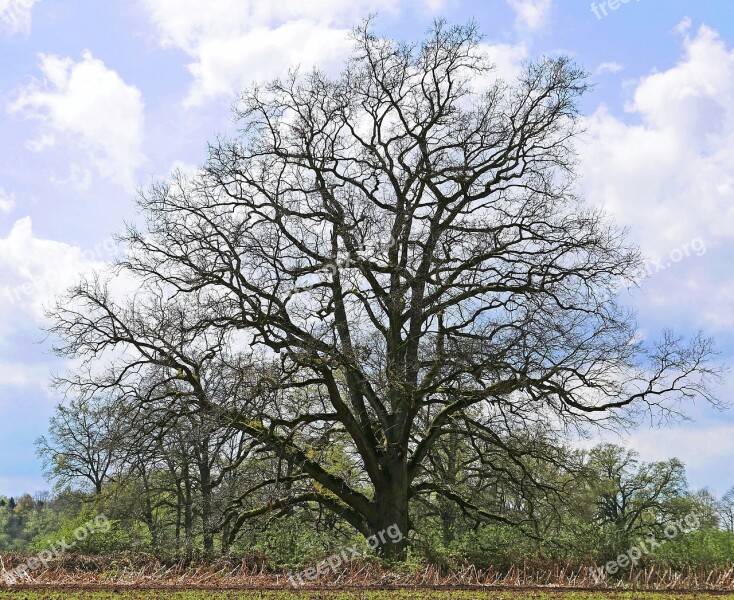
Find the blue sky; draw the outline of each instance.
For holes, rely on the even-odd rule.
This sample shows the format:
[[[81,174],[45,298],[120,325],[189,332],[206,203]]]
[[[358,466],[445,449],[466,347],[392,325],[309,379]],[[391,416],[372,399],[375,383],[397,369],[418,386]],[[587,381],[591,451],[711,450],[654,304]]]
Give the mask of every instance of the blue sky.
[[[207,139],[232,130],[230,107],[238,91],[255,80],[276,76],[294,64],[336,70],[349,50],[348,32],[363,16],[376,11],[378,31],[391,37],[419,38],[436,16],[460,23],[475,18],[485,36],[484,43],[501,76],[512,77],[524,61],[545,54],[568,54],[589,71],[594,87],[582,104],[587,133],[579,143],[579,192],[614,215],[649,256],[651,277],[627,299],[639,311],[641,335],[653,337],[667,325],[687,334],[700,329],[717,338],[725,362],[731,365],[734,352],[734,53],[734,5],[728,0],[608,0],[591,5],[587,0],[325,0],[274,2],[270,0],[0,0],[0,495],[48,489],[33,449],[59,399],[47,386],[50,373],[64,368],[42,336],[43,306],[85,271],[100,266],[116,252],[111,237],[126,220],[135,220],[134,191],[177,166],[190,167],[204,160]],[[688,410],[692,420],[660,429],[645,423],[619,441],[637,448],[648,461],[677,456],[687,463],[691,487],[708,487],[720,494],[734,484],[734,413],[694,404]],[[720,389],[721,400],[734,400],[730,375]]]

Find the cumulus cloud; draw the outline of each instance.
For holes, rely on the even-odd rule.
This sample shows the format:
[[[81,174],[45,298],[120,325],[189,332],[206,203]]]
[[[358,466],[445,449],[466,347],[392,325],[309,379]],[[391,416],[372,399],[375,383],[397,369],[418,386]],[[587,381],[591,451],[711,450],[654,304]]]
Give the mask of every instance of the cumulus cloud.
[[[680,319],[716,329],[731,327],[734,322],[731,300],[734,295],[734,279],[727,269],[721,271],[717,266],[734,260],[730,250],[734,229],[734,53],[713,29],[703,26],[691,33],[689,22],[675,30],[682,36],[682,55],[678,63],[668,69],[655,71],[633,83],[624,115],[616,115],[603,105],[587,120],[588,138],[581,148],[583,183],[587,197],[611,211],[619,222],[628,226],[648,257],[664,257],[694,239],[701,239],[708,249],[706,257],[692,257],[656,275],[645,288],[645,302],[670,316],[681,310]]]
[[[547,25],[549,19],[552,6],[552,0],[506,0],[515,13],[515,24],[518,29],[524,30],[532,32],[541,29]]]
[[[197,104],[206,99],[233,92],[237,87],[243,87],[255,80],[268,79],[275,73],[282,73],[294,65],[315,65],[330,66],[339,62],[349,50],[349,43],[343,30],[319,26],[307,21],[297,21],[284,24],[273,29],[260,28],[249,31],[246,35],[227,38],[215,38],[208,40],[199,47],[198,61],[189,67],[195,81],[189,97],[189,104]],[[293,44],[293,40],[298,40],[298,44]]]
[[[525,44],[520,43],[516,44],[506,44],[499,43],[495,44],[483,44],[481,48],[489,60],[495,67],[494,76],[507,81],[514,81],[521,73],[524,61],[528,60],[528,50]]]
[[[16,221],[6,237],[0,237],[0,312],[5,315],[28,315],[35,319],[42,316],[44,306],[78,279],[82,273],[102,268],[111,258],[115,248],[112,240],[101,243],[92,249],[86,250],[63,242],[39,238],[34,235],[30,216]]]
[[[38,138],[27,145],[37,151],[62,143],[79,148],[101,176],[121,185],[133,187],[135,170],[146,160],[142,150],[144,130],[144,106],[141,93],[136,87],[128,84],[116,72],[86,51],[80,61],[53,55],[40,54],[40,68],[44,78],[21,88],[10,108],[11,112],[21,113],[40,121],[41,127]]]
[[[102,270],[113,257],[117,247],[111,238],[98,242],[92,247],[83,248],[74,245],[41,237],[34,233],[30,216],[15,221],[9,232],[0,232],[0,314],[4,315],[0,323],[0,414],[7,418],[0,423],[0,450],[4,456],[17,451],[20,456],[32,449],[25,442],[33,439],[42,432],[44,417],[48,417],[58,397],[47,386],[49,371],[61,368],[61,362],[46,355],[39,354],[35,343],[44,337],[38,326],[45,323],[44,307],[49,307],[55,298],[79,280],[84,274]],[[116,278],[113,282],[112,291],[121,295],[132,289],[124,278]],[[32,472],[33,467],[24,466],[20,472]],[[27,398],[22,396],[22,389],[29,390]],[[0,480],[0,488],[7,483]]]
[[[214,3],[203,3],[196,0],[141,0],[157,28],[162,45],[181,49],[194,59],[188,66],[194,80],[185,104],[198,105],[217,97],[236,93],[254,81],[280,74],[293,65],[309,68],[315,65],[326,69],[339,66],[351,49],[349,35],[352,26],[368,13],[396,14],[403,10],[415,10],[429,14],[441,11],[443,0],[410,0],[406,3],[395,0],[316,0],[309,2],[269,2],[261,0],[224,0]]]
[[[698,235],[708,239],[734,236],[734,54],[711,28],[702,26],[693,37],[686,36],[683,42],[683,56],[678,64],[667,70],[652,73],[637,82],[632,97],[625,110],[629,118],[615,116],[603,105],[588,120],[589,138],[583,148],[583,172],[588,195],[609,208],[624,222],[633,226],[649,252],[657,254],[665,253],[682,242]]]
[[[9,34],[22,33],[26,35],[30,32],[33,5],[39,0],[0,0],[0,30],[4,31]]]
[[[1,186],[0,188],[0,213],[8,213],[12,211],[15,206],[15,197],[13,193],[9,193],[5,191]]]

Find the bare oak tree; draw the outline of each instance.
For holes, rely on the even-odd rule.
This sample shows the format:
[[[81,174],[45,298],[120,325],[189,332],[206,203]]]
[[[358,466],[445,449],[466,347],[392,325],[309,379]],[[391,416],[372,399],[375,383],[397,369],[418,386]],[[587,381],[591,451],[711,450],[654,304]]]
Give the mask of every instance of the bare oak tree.
[[[155,185],[139,201],[148,226],[125,234],[131,251],[121,266],[142,281],[137,303],[153,287],[194,307],[187,327],[194,340],[219,335],[230,356],[246,351],[257,376],[242,414],[197,389],[198,375],[174,347],[136,346],[150,360],[180,370],[192,408],[230,414],[233,426],[268,452],[287,461],[289,486],[277,481],[280,496],[242,511],[238,521],[304,503],[320,503],[368,537],[395,524],[407,535],[411,501],[442,497],[479,521],[500,517],[431,476],[431,463],[444,436],[464,437],[477,453],[503,452],[521,477],[523,450],[506,440],[526,437],[537,424],[559,431],[637,407],[675,410],[679,402],[699,395],[712,400],[707,388],[711,343],[698,337],[687,343],[666,332],[659,343],[645,346],[637,339],[635,319],[616,299],[620,282],[635,280],[641,266],[639,253],[603,214],[586,206],[574,193],[574,141],[578,131],[577,99],[586,91],[585,74],[565,58],[548,58],[528,65],[514,83],[499,81],[482,56],[476,26],[450,26],[439,22],[421,44],[411,45],[378,38],[367,23],[355,31],[355,52],[337,79],[316,71],[251,88],[237,106],[241,134],[212,144],[208,161],[200,172]],[[103,301],[78,312],[74,293],[56,312],[60,352],[94,358],[106,344],[135,345],[128,320],[137,314],[133,304],[121,318]],[[317,442],[339,439],[359,474],[327,461]],[[407,537],[381,549],[386,556],[402,557]]]

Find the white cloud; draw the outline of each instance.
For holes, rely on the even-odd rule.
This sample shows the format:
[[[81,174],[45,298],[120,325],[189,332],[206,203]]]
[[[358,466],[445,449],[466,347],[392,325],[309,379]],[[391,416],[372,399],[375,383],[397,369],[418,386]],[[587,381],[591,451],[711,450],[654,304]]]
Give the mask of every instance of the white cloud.
[[[30,365],[24,362],[9,361],[7,362],[0,361],[0,380],[2,387],[8,386],[15,387],[26,386],[30,384],[35,384],[48,378],[48,370],[39,365]]]
[[[188,68],[195,79],[186,101],[186,105],[198,105],[217,97],[237,93],[256,79],[270,78],[283,73],[287,68],[297,64],[306,69],[315,65],[328,69],[340,65],[351,49],[349,34],[353,25],[372,12],[395,15],[403,10],[417,10],[424,13],[434,13],[442,9],[444,2],[440,0],[354,0],[350,2],[339,0],[315,0],[308,2],[273,2],[266,0],[223,0],[213,3],[203,3],[196,0],[141,0],[158,30],[161,44],[181,49],[194,59]]]
[[[277,3],[260,0],[224,0],[206,5],[196,0],[142,0],[164,37],[162,41],[193,53],[202,42],[212,38],[228,38],[237,37],[259,28],[274,29],[283,24],[303,20],[327,25],[341,23],[349,26],[371,11],[380,11],[395,14],[399,11],[399,2],[395,0],[356,0],[350,3],[339,0],[318,0],[310,2],[289,2]]]
[[[644,294],[638,297],[639,302],[644,302],[652,313],[665,315],[667,321],[674,323],[691,323],[696,327],[704,327],[711,331],[734,331],[734,280],[728,267],[734,259],[734,252],[717,250],[705,258],[692,257],[685,262],[654,276],[643,288]]]
[[[439,12],[445,8],[447,4],[447,0],[422,0],[421,7],[424,13],[430,14],[434,14]]]
[[[637,82],[631,100],[625,109],[634,123],[614,115],[603,105],[588,120],[589,138],[581,149],[583,160],[582,171],[588,196],[612,210],[623,223],[631,225],[649,255],[664,255],[684,241],[700,235],[709,246],[717,238],[729,238],[734,235],[734,54],[711,28],[702,26],[695,35],[684,39],[684,56],[678,64],[667,70],[652,73]]]
[[[14,209],[15,205],[15,194],[6,192],[1,186],[0,188],[0,213],[9,213]]]
[[[26,147],[31,150],[35,152],[39,152],[43,150],[48,147],[53,147],[57,141],[56,136],[52,133],[45,133],[36,139],[26,142]]]
[[[673,31],[681,35],[686,35],[692,26],[692,22],[691,18],[686,16],[677,24]]]
[[[715,425],[707,424],[694,428],[682,426],[655,430],[637,431],[630,437],[630,447],[637,449],[646,461],[664,460],[674,457],[680,458],[691,472],[709,470],[717,465],[722,469],[722,473],[732,473],[731,457],[734,452],[734,425],[726,424]]]
[[[506,0],[515,13],[516,17],[515,22],[517,28],[522,30],[533,31],[541,29],[547,25],[549,19],[552,6],[552,0]]]
[[[618,73],[624,69],[623,65],[616,62],[611,61],[602,63],[595,69],[595,74]]]
[[[590,438],[578,440],[577,446],[587,450],[600,443],[611,443],[637,451],[644,462],[665,461],[676,457],[685,464],[689,483],[692,489],[700,488],[708,484],[717,494],[722,494],[731,487],[731,483],[734,479],[734,463],[730,460],[734,450],[734,423],[718,423],[709,419],[703,419],[696,423],[682,423],[668,427],[652,428],[643,426],[629,433],[606,431],[600,432]]]
[[[10,34],[21,33],[27,35],[30,31],[33,5],[39,0],[0,0],[0,29]]]
[[[308,21],[294,21],[282,25],[274,29],[260,28],[249,31],[246,35],[227,38],[212,38],[202,43],[198,50],[198,61],[188,67],[195,80],[189,96],[189,104],[197,104],[207,99],[231,93],[238,88],[243,88],[256,80],[270,79],[275,74],[283,73],[293,65],[331,67],[340,63],[349,51],[351,45],[344,30],[320,26]],[[298,44],[293,44],[293,40],[298,40]]]
[[[719,267],[732,261],[731,241],[734,236],[734,53],[713,29],[705,26],[690,32],[689,24],[676,30],[683,35],[681,60],[672,67],[652,73],[633,83],[625,117],[615,115],[603,105],[587,120],[588,138],[581,148],[585,192],[588,198],[610,210],[621,224],[627,225],[647,256],[664,258],[693,239],[699,238],[713,254],[704,258],[693,257],[654,276],[644,287],[645,295],[640,300],[671,319],[719,330],[734,327],[731,301],[734,296],[734,279],[730,270]]]
[[[488,58],[495,66],[495,71],[492,75],[510,82],[512,82],[521,74],[523,63],[528,57],[528,48],[523,44],[499,44],[483,44],[481,48]]]
[[[140,90],[126,83],[118,74],[86,51],[80,61],[53,55],[40,54],[40,67],[44,77],[43,82],[34,82],[20,89],[17,99],[10,106],[11,112],[21,112],[42,122],[42,127],[39,138],[29,143],[30,148],[39,151],[62,141],[81,149],[100,175],[112,181],[128,187],[133,187],[135,171],[145,160],[142,150],[144,119],[144,107]]]
[[[111,259],[114,246],[111,240],[97,245],[94,249],[86,250],[59,241],[37,238],[33,232],[31,218],[26,217],[16,221],[7,236],[0,239],[0,313],[17,317],[24,313],[36,319],[42,316],[43,306],[79,279],[80,274],[102,268],[107,260]]]
[[[92,183],[93,175],[90,170],[76,163],[72,163],[69,167],[69,172],[66,178],[58,178],[54,176],[50,179],[55,183],[58,183],[64,185],[70,185],[78,191],[82,192],[88,190]]]

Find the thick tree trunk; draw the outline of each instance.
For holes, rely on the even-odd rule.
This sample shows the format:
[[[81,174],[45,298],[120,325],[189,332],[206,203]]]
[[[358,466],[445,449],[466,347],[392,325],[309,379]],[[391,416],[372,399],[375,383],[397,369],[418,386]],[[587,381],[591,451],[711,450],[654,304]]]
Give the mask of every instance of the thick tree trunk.
[[[385,475],[380,485],[375,489],[376,515],[376,521],[370,524],[371,539],[368,539],[368,544],[376,549],[379,555],[389,560],[405,560],[407,551],[407,539],[409,522],[408,513],[409,489],[407,467],[406,461],[400,457],[395,457],[386,464],[383,471]]]
[[[447,501],[441,499],[438,503],[440,508],[440,515],[442,531],[442,538],[444,546],[449,546],[453,541],[455,537],[454,527],[456,516],[455,518],[454,507]]]

